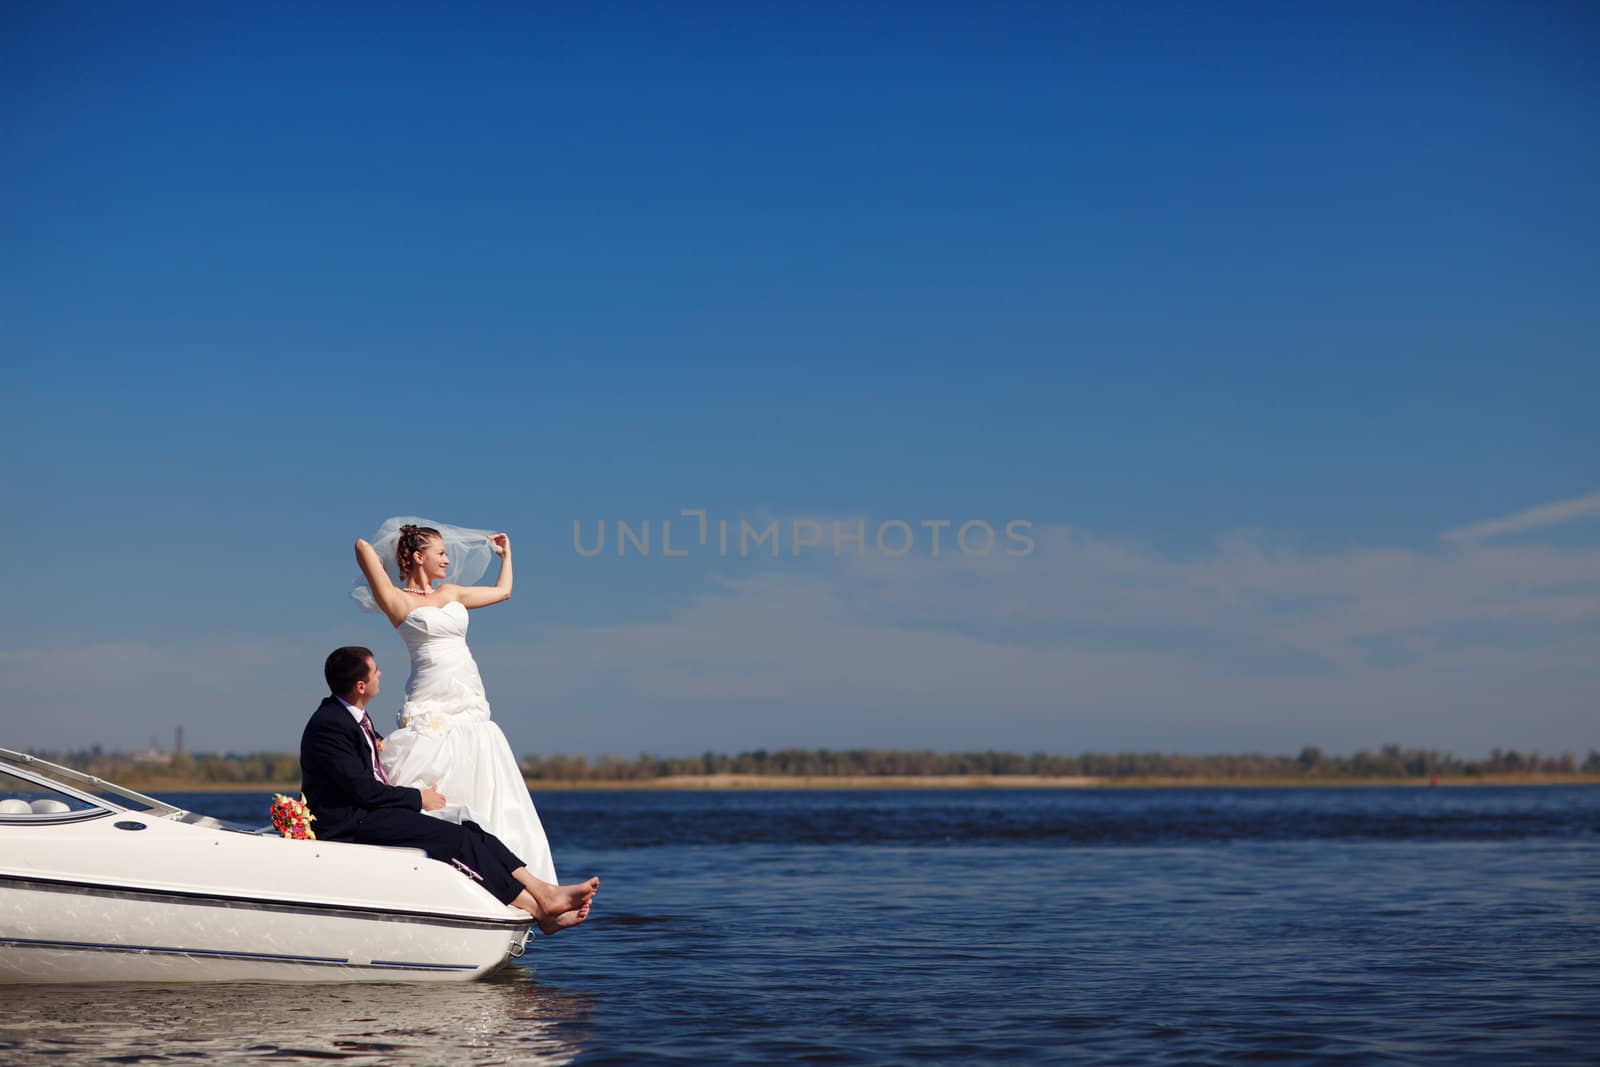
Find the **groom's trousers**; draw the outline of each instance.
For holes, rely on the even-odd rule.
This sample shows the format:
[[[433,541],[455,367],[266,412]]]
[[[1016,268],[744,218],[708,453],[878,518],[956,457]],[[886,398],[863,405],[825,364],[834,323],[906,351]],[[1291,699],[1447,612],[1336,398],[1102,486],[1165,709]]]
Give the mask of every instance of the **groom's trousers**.
[[[340,833],[336,839],[369,844],[422,848],[431,858],[451,864],[481,884],[496,898],[509,905],[525,888],[510,873],[526,865],[497,838],[472,821],[455,824],[402,808],[380,808],[365,811],[357,822]]]

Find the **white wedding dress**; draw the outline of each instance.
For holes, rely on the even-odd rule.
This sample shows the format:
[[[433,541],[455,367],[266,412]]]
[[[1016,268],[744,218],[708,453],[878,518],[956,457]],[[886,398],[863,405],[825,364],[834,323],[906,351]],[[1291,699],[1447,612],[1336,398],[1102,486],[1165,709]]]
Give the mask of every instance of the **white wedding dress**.
[[[456,822],[470,819],[499,838],[536,877],[555,884],[557,879],[547,839],[511,749],[500,727],[490,720],[490,710],[478,668],[467,646],[468,610],[459,601],[442,606],[423,605],[411,611],[398,629],[410,652],[411,666],[397,728],[385,737],[381,759],[393,784],[414,787],[430,785],[446,796],[447,808],[430,814]]]

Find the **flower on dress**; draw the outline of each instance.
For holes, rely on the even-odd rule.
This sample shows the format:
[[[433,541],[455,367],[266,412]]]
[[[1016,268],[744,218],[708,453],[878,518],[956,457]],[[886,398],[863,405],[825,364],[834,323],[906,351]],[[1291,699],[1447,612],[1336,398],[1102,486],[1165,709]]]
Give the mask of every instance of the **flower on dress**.
[[[272,823],[279,835],[290,839],[315,840],[315,834],[309,824],[317,818],[311,812],[302,793],[299,801],[282,794],[275,794],[269,809]]]
[[[400,723],[401,727],[420,733],[427,733],[438,734],[448,729],[449,721],[447,717],[436,712],[412,712],[400,716]]]

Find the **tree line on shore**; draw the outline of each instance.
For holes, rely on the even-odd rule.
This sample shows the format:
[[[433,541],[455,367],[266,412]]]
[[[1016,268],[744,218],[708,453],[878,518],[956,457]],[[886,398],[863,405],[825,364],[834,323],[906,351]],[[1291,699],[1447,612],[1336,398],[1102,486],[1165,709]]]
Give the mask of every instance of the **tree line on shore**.
[[[1296,755],[1194,755],[1151,753],[1086,753],[1074,756],[990,751],[959,753],[869,749],[760,749],[735,755],[708,752],[698,756],[671,759],[645,755],[629,760],[607,755],[591,761],[582,756],[524,756],[521,762],[524,775],[531,780],[637,781],[673,777],[729,774],[786,777],[844,777],[1005,776],[1208,779],[1294,779],[1429,778],[1433,776],[1549,775],[1600,774],[1600,751],[1591,750],[1581,762],[1571,751],[1555,757],[1495,748],[1486,759],[1469,760],[1438,751],[1387,745],[1376,751],[1363,749],[1349,756],[1330,755],[1311,745]]]
[[[1196,755],[1153,753],[1085,753],[1075,756],[988,751],[959,753],[884,749],[758,749],[733,755],[709,752],[696,756],[672,758],[645,754],[632,758],[614,756],[524,755],[519,763],[529,781],[637,783],[684,776],[739,775],[777,777],[920,777],[963,776],[1124,779],[1357,781],[1367,779],[1465,778],[1499,776],[1600,775],[1600,750],[1590,750],[1582,760],[1570,751],[1557,756],[1495,748],[1484,759],[1467,759],[1435,750],[1388,745],[1337,756],[1308,745],[1296,755]],[[201,754],[160,757],[106,752],[96,749],[36,755],[115,781],[130,784],[153,781],[212,785],[298,782],[300,775],[298,755],[290,753]]]

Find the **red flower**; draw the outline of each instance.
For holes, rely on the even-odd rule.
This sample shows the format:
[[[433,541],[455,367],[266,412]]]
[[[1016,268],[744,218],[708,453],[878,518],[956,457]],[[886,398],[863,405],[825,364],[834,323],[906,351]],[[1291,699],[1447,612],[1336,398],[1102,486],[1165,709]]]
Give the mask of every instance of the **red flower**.
[[[281,836],[297,839],[315,840],[315,834],[309,824],[316,819],[307,806],[303,793],[298,801],[282,794],[275,794],[269,812],[273,826]]]

